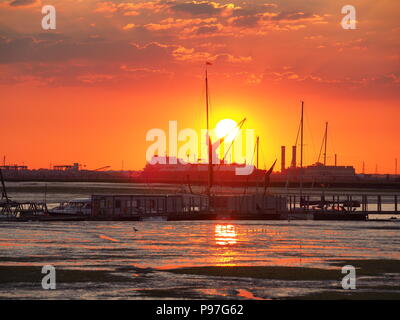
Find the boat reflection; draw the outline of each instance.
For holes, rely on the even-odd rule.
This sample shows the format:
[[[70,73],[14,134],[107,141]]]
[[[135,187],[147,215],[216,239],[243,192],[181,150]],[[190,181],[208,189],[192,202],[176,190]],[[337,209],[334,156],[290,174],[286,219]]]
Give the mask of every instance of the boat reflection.
[[[226,225],[218,224],[215,227],[215,243],[218,245],[233,245],[237,243],[237,234],[236,230],[235,225],[229,224]]]

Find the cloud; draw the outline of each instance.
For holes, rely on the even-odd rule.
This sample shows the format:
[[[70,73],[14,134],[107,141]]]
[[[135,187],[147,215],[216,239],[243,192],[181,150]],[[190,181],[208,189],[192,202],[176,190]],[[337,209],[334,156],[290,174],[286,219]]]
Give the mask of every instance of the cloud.
[[[136,33],[141,29],[149,33],[142,33],[143,37],[156,39],[162,35],[177,40],[202,39],[216,37],[224,38],[233,37],[237,38],[252,35],[262,36],[275,31],[294,31],[305,28],[311,23],[320,23],[324,21],[324,16],[298,11],[279,11],[278,5],[271,3],[259,4],[243,2],[239,4],[223,3],[199,0],[177,2],[173,0],[156,0],[145,2],[120,2],[107,1],[96,3],[95,11],[107,13],[106,17],[110,18],[115,14],[120,15],[121,20],[125,16],[137,16],[134,21],[123,20],[121,30],[130,30],[134,25]],[[176,32],[169,31],[176,28]]]
[[[218,53],[212,54],[207,51],[198,51],[193,48],[188,48],[181,46],[179,46],[174,49],[172,54],[176,60],[180,61],[195,62],[195,63],[207,61],[213,62],[224,63],[246,63],[252,61],[252,58],[249,56],[235,56],[229,53]]]
[[[130,23],[128,24],[127,24],[123,27],[121,28],[124,30],[129,30],[135,27],[135,24]]]
[[[57,62],[22,62],[10,65],[0,65],[0,85],[5,84],[12,84],[27,83],[34,86],[58,87],[63,86],[107,86],[115,84],[122,85],[134,82],[138,84],[138,79],[141,82],[145,80],[152,81],[160,81],[172,79],[174,72],[163,69],[157,69],[149,67],[138,67],[126,64],[121,64],[117,62],[105,64],[94,61],[87,61],[75,60],[67,63],[61,64]]]
[[[135,73],[138,77],[142,77],[146,76],[150,74],[157,74],[166,75],[171,78],[172,77],[174,73],[165,69],[147,68],[133,66],[129,66],[124,64],[120,66],[120,69],[126,72],[133,73]]]
[[[146,29],[155,31],[162,30],[166,30],[174,28],[181,28],[189,26],[193,26],[217,22],[217,18],[209,18],[201,19],[203,18],[187,19],[182,19],[168,18],[163,20],[158,23],[154,23],[146,24],[145,27]]]
[[[260,17],[256,15],[248,15],[250,16],[245,16],[235,17],[230,20],[233,26],[240,27],[247,27],[247,28],[251,27],[255,27],[257,26],[260,19]]]
[[[187,13],[193,15],[212,15],[220,13],[220,9],[212,4],[213,3],[205,2],[189,2],[185,3],[179,3],[171,6],[170,8],[172,11],[179,12]]]
[[[154,78],[154,81],[171,79],[177,70],[185,70],[185,65],[203,63],[207,60],[216,62],[220,65],[246,63],[251,62],[252,58],[248,56],[234,55],[228,52],[209,52],[208,48],[199,50],[181,45],[152,42],[142,45],[119,40],[111,41],[95,35],[93,39],[87,37],[78,42],[58,33],[48,37],[46,33],[28,37],[22,36],[13,39],[0,36],[0,83],[17,83],[26,82],[35,86],[72,86],[81,85],[88,86],[109,85],[131,82],[140,79]]]
[[[195,31],[197,35],[208,34],[212,34],[217,32],[222,29],[222,26],[218,24],[214,24],[212,25],[206,25],[198,27],[195,27],[193,31]]]
[[[36,0],[14,0],[9,2],[9,5],[13,7],[23,7],[32,6],[36,4],[39,4],[40,1]]]
[[[104,13],[120,13],[126,16],[136,16],[140,14],[140,10],[141,11],[147,10],[153,13],[161,12],[160,11],[169,7],[167,3],[163,1],[152,1],[133,3],[126,2],[120,3],[115,3],[111,1],[104,2],[97,2],[95,12]]]
[[[165,60],[168,56],[168,52],[165,47],[159,46],[153,43],[142,47],[135,44],[130,44],[127,40],[109,41],[84,41],[80,42],[70,41],[40,41],[36,38],[32,37],[19,37],[14,39],[4,38],[0,38],[0,64],[9,63],[15,63],[28,61],[37,62],[64,61],[65,62],[74,59],[100,60],[103,61],[128,61],[135,60],[152,62],[151,59]]]
[[[69,39],[69,37],[62,33],[56,32],[50,32],[52,33],[45,32],[41,32],[43,33],[35,34],[34,37],[35,39],[41,41],[39,40],[46,41],[62,41],[68,39]]]
[[[76,77],[78,81],[83,83],[90,84],[95,84],[107,82],[108,83],[116,78],[115,75],[107,74],[95,73],[97,74],[90,73],[88,74],[83,74]]]
[[[172,60],[183,61],[196,61],[215,60],[219,59],[228,62],[236,63],[250,61],[252,57],[235,56],[227,52],[220,52],[212,55],[206,51],[200,51],[177,44],[164,44],[157,42],[150,42],[144,45],[119,40],[117,41],[107,41],[100,38],[99,41],[87,41],[75,42],[58,35],[58,37],[64,41],[50,41],[38,40],[40,34],[37,38],[33,37],[21,37],[13,39],[5,38],[0,38],[0,64],[8,64],[24,62],[41,62],[45,63],[54,62],[67,62],[76,60],[89,61],[105,61],[111,63],[117,62],[122,63],[130,63],[133,61],[142,67],[146,66],[152,66],[156,60],[158,65],[165,64]],[[199,29],[198,32],[213,32],[213,30],[209,30]]]
[[[277,14],[267,14],[265,15],[267,19],[274,21],[282,22],[287,23],[308,22],[319,23],[317,22],[322,22],[324,21],[324,17],[316,14],[300,12],[286,12],[284,11]]]
[[[118,11],[118,5],[112,2],[100,2],[95,5],[97,5],[97,9],[96,7],[95,12],[106,13],[113,13],[117,11]]]
[[[348,74],[338,75],[335,76],[329,72],[324,72],[323,70],[311,72],[305,70],[301,71],[295,68],[286,66],[275,70],[271,70],[263,74],[263,80],[270,82],[292,82],[305,83],[305,82],[323,85],[345,87],[346,89],[353,88],[369,88],[374,89],[386,87],[390,88],[400,87],[400,73],[392,72],[383,72],[374,75],[361,73],[350,77]]]
[[[170,10],[174,12],[192,15],[199,15],[206,16],[221,15],[226,16],[231,14],[233,10],[237,9],[234,4],[229,3],[227,4],[220,4],[215,2],[203,1],[190,1],[192,2],[177,3],[170,6]]]
[[[16,6],[28,5],[39,1],[7,0],[1,8],[5,20],[0,28],[0,45],[0,67],[20,68],[24,64],[30,63],[35,67],[30,71],[26,66],[25,73],[16,71],[14,81],[34,81],[47,78],[49,83],[54,83],[66,75],[66,82],[80,81],[88,84],[114,82],[129,75],[130,79],[160,75],[164,72],[188,72],[188,65],[199,65],[206,60],[214,61],[227,71],[237,72],[244,64],[242,80],[254,84],[269,81],[289,81],[293,84],[305,81],[316,83],[335,83],[348,80],[341,78],[346,71],[350,77],[363,73],[367,65],[371,74],[357,80],[354,85],[371,82],[371,75],[375,75],[376,82],[383,83],[397,81],[395,76],[378,77],[378,75],[394,70],[398,58],[395,34],[390,32],[383,38],[377,28],[375,36],[360,32],[352,39],[331,31],[339,25],[334,15],[331,19],[332,23],[321,29],[318,24],[329,21],[326,9],[315,6],[305,6],[301,11],[292,5],[254,2],[250,1],[230,3],[230,1],[155,0],[151,1],[135,0],[92,1],[89,6],[81,0],[74,7],[70,1],[65,2],[62,34],[57,31],[38,33],[32,33],[29,24],[22,23],[15,31],[14,22],[26,19],[24,10],[12,9],[19,17],[7,17],[12,2]],[[290,70],[274,70],[275,74],[260,74],[267,63],[273,65],[278,62],[286,65],[292,63],[296,66]],[[335,66],[343,63],[343,68],[329,67],[334,58]],[[290,48],[296,47],[298,51],[295,56]],[[57,64],[72,67],[60,69]],[[82,13],[80,17],[75,16],[77,11]],[[394,33],[399,29],[391,27]],[[40,71],[40,65],[47,67]],[[88,63],[84,68],[80,63]],[[382,65],[386,70],[378,69]]]

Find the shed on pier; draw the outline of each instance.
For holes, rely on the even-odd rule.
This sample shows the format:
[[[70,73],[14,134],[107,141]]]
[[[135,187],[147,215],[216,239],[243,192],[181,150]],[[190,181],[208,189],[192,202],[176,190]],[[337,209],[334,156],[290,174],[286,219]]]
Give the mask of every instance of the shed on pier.
[[[233,213],[257,214],[262,213],[273,213],[285,211],[287,210],[287,198],[283,196],[279,195],[272,195],[252,194],[247,195],[217,195],[212,197],[211,203],[211,207],[218,211],[225,211]]]
[[[135,215],[179,213],[187,213],[204,212],[208,210],[209,206],[208,201],[208,197],[203,195],[185,194],[136,194],[134,195],[92,195],[92,215],[97,216],[126,216]]]

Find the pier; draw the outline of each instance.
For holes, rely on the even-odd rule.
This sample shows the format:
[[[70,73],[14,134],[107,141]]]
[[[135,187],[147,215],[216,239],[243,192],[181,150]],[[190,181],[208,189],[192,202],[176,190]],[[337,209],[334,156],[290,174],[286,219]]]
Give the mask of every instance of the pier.
[[[44,216],[48,214],[48,210],[47,206],[45,202],[35,202],[29,201],[25,202],[13,201],[9,200],[0,202],[0,212],[1,218],[21,218],[29,216],[39,217],[40,216]]]
[[[328,215],[346,218],[347,217],[351,216],[357,219],[357,217],[365,217],[367,220],[370,215],[396,215],[400,214],[400,208],[399,204],[400,198],[399,194],[382,195],[378,194],[351,194],[347,193],[339,194],[333,194],[324,193],[320,194],[287,194],[288,204],[288,213],[293,214],[298,213],[309,214],[313,214],[314,218],[320,218],[324,221],[324,215]]]

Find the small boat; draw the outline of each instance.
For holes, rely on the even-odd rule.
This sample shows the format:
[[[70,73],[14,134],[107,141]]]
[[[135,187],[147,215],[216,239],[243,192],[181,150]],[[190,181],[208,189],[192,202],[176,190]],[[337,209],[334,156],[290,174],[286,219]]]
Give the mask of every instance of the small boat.
[[[91,199],[89,198],[76,198],[66,202],[60,203],[60,205],[54,208],[49,210],[49,214],[54,215],[90,215],[91,213]]]

